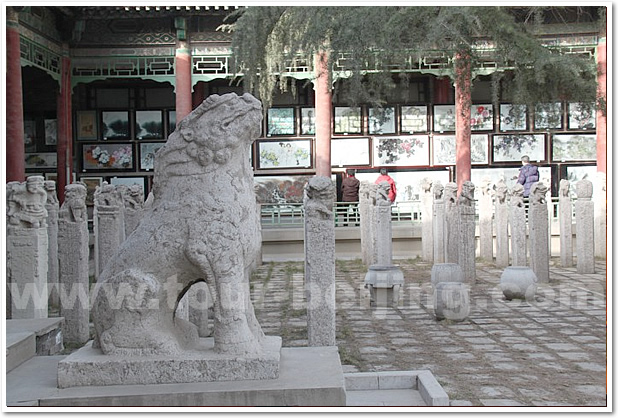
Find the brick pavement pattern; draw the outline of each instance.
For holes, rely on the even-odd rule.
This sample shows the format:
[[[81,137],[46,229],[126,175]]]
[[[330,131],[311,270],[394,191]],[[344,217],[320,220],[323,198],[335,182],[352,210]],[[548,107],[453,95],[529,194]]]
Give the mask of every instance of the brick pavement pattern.
[[[404,273],[405,281],[398,307],[370,309],[368,291],[362,287],[367,267],[359,260],[336,260],[337,309],[336,338],[345,372],[409,370],[430,369],[450,397],[452,406],[606,406],[606,264],[597,260],[595,274],[578,274],[575,268],[561,268],[559,258],[552,258],[549,283],[541,284],[533,301],[505,300],[499,286],[502,269],[492,264],[477,261],[477,282],[471,288],[471,313],[465,322],[437,321],[433,313],[430,275],[432,265],[419,259],[397,260]],[[307,331],[302,262],[265,263],[252,275],[251,288],[257,316],[266,334],[282,336],[284,347],[307,346]]]

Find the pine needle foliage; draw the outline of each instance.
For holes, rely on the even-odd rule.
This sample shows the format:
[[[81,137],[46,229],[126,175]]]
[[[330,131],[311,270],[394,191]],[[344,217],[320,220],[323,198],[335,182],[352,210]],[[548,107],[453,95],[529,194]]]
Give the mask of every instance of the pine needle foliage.
[[[502,88],[512,102],[531,105],[564,100],[575,102],[596,102],[596,65],[593,58],[575,54],[566,55],[557,48],[543,45],[536,35],[550,13],[560,13],[560,7],[520,7],[516,8],[479,6],[457,7],[452,6],[420,7],[395,6],[385,7],[361,6],[301,7],[268,6],[244,8],[235,13],[221,29],[233,32],[232,49],[236,64],[236,72],[244,76],[246,90],[256,94],[269,106],[275,89],[286,90],[289,84],[285,79],[290,66],[293,62],[303,62],[311,67],[319,52],[328,51],[329,78],[344,69],[346,73],[346,97],[351,104],[366,103],[379,106],[385,102],[386,95],[394,86],[393,71],[398,72],[405,83],[406,73],[412,70],[416,59],[431,53],[444,52],[453,59],[457,53],[470,58],[473,75],[479,63],[483,44],[493,47],[494,59],[502,69],[493,76],[495,90]],[[455,83],[454,59],[448,74]],[[604,11],[599,11],[597,19],[605,19]],[[578,8],[582,13],[589,13],[589,8]]]

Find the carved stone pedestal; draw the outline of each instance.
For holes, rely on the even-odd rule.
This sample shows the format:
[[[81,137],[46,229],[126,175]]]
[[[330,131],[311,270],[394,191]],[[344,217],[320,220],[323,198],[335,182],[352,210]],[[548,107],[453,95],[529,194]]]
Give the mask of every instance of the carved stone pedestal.
[[[404,278],[403,273],[398,266],[392,265],[371,265],[365,277],[365,288],[368,288],[370,292],[370,305],[380,307],[397,305],[399,298],[399,294],[401,286],[404,282]]]
[[[433,303],[435,315],[438,320],[445,319],[459,322],[464,320],[469,316],[470,310],[470,302],[469,291],[467,285],[463,283],[453,282],[441,282],[436,284],[433,295]]]
[[[213,348],[214,344],[213,338],[200,339],[200,348],[184,352],[180,355],[170,356],[134,356],[106,355],[99,349],[92,348],[92,342],[70,355],[58,364],[58,388],[65,388],[79,386],[140,385],[175,383],[276,379],[279,375],[281,344],[281,337],[265,337],[261,352],[255,355],[243,356],[216,353]]]

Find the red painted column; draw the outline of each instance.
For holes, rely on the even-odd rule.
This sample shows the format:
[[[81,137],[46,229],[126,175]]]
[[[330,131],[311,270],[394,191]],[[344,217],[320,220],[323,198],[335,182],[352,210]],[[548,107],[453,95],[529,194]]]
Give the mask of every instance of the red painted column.
[[[597,157],[597,171],[600,172],[607,173],[606,167],[607,145],[607,120],[606,115],[598,108],[596,113]],[[606,38],[600,38],[597,47],[597,97],[603,97],[607,102],[607,51]]]
[[[328,53],[322,52],[316,56],[315,63],[316,78],[315,93],[315,108],[316,120],[315,124],[316,146],[316,175],[330,177],[331,175],[331,125],[332,103],[332,95],[328,71]]]
[[[189,47],[187,41],[179,41],[177,45],[175,57],[176,85],[176,115],[177,123],[192,111],[192,103],[191,56]]]
[[[57,121],[58,125],[57,144],[57,160],[58,164],[57,171],[58,174],[57,187],[58,200],[63,203],[65,186],[72,183],[73,161],[72,142],[72,121],[71,82],[70,76],[71,70],[71,64],[69,56],[63,56],[61,70],[62,72],[60,89],[57,102]],[[68,51],[68,46],[65,45],[65,51]]]
[[[470,180],[471,176],[471,91],[471,65],[470,56],[466,51],[456,53],[455,62],[456,81],[455,84],[455,103],[456,125],[456,180],[458,187],[458,193],[461,192],[462,184],[466,181]]]
[[[7,6],[6,31],[6,51],[7,57],[6,82],[6,181],[25,181],[24,118],[23,111],[22,78],[20,59],[20,40],[18,12],[11,6]]]
[[[449,100],[451,85],[449,78],[434,78],[434,104],[448,104]]]

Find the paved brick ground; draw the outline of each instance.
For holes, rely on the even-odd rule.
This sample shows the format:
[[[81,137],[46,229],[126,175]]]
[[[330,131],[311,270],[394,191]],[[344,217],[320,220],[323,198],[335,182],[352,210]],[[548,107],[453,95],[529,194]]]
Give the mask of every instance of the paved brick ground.
[[[447,392],[453,406],[606,406],[606,277],[605,262],[597,261],[595,274],[578,274],[575,268],[561,268],[559,259],[552,259],[550,265],[550,282],[540,287],[533,301],[505,300],[499,288],[501,269],[491,264],[477,262],[477,283],[471,287],[471,314],[464,322],[437,321],[433,314],[430,274],[431,264],[418,260],[397,260],[404,273],[406,280],[398,307],[383,309],[370,308],[367,291],[362,286],[366,268],[360,261],[336,261],[337,339],[344,371],[414,370],[429,369]],[[266,334],[283,336],[284,346],[307,346],[306,319],[303,280],[303,262],[265,263],[252,277],[252,288],[257,316]]]

